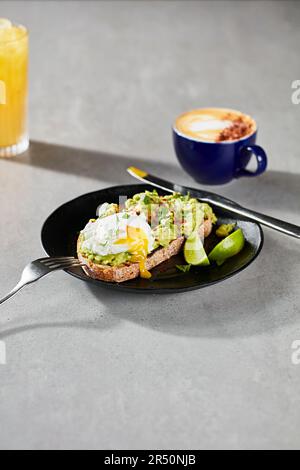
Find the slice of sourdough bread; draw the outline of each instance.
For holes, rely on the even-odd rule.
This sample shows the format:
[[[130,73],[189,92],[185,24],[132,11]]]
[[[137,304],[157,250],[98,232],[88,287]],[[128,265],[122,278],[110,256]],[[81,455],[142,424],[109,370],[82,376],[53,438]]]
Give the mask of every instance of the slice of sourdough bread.
[[[82,268],[86,274],[94,279],[96,279],[108,282],[123,282],[138,277],[140,273],[139,264],[137,263],[127,263],[120,266],[112,266],[97,264],[85,257],[80,251],[81,240],[80,242],[80,235],[77,242],[77,252],[78,258],[84,265]],[[184,245],[185,238],[182,236],[172,241],[167,247],[159,248],[150,254],[148,256],[146,262],[146,269],[150,271],[155,267],[179,253]],[[210,219],[206,219],[200,229],[205,238],[210,234],[212,227]]]
[[[97,264],[89,260],[80,253],[80,242],[78,239],[78,259],[84,264],[83,269],[90,277],[108,282],[123,282],[138,277],[140,273],[139,264],[137,263],[127,263],[121,266],[110,266]],[[156,250],[147,257],[146,264],[146,269],[150,271],[152,269],[156,266],[172,257],[180,252],[184,242],[184,237],[180,237],[170,243],[168,247],[164,248],[160,248]]]

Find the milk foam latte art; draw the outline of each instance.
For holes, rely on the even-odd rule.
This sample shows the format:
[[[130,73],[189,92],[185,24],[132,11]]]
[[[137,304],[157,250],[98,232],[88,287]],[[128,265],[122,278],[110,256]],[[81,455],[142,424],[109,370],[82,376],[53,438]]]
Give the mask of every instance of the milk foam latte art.
[[[251,117],[241,112],[235,110],[224,108],[205,108],[201,109],[197,109],[184,113],[177,117],[175,122],[174,129],[184,136],[201,141],[212,142],[220,142],[237,140],[252,134],[256,129],[256,123]]]

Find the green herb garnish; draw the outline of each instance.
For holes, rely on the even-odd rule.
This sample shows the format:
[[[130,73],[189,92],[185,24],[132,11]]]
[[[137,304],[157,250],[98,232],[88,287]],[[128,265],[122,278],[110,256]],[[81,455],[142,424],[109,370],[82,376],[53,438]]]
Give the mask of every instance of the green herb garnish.
[[[187,265],[176,265],[176,268],[181,271],[184,272],[189,272],[191,267],[191,265],[189,264],[185,264]]]

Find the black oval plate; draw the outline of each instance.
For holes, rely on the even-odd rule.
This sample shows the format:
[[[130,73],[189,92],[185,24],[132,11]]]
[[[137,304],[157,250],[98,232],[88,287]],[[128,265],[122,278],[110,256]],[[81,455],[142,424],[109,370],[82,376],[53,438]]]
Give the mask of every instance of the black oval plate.
[[[110,283],[93,279],[87,276],[80,267],[65,271],[82,280],[102,286],[109,287],[122,291],[149,293],[157,293],[182,292],[205,287],[222,281],[236,274],[248,266],[258,255],[263,245],[263,233],[261,227],[256,223],[237,218],[222,210],[215,210],[219,223],[229,223],[236,222],[238,227],[242,228],[246,241],[245,247],[239,254],[225,262],[221,267],[213,266],[202,268],[193,268],[187,273],[182,273],[177,269],[176,265],[185,263],[182,255],[178,255],[165,262],[153,269],[151,279],[145,279],[139,278],[121,283]],[[104,202],[119,202],[119,196],[131,197],[137,193],[146,190],[153,190],[152,186],[142,185],[126,185],[113,187],[86,194],[66,203],[53,212],[44,223],[41,236],[43,246],[49,256],[76,256],[76,246],[78,235],[90,218],[95,217],[97,207]],[[214,243],[210,236],[204,243],[208,245]],[[163,190],[158,190],[159,194],[165,194]]]

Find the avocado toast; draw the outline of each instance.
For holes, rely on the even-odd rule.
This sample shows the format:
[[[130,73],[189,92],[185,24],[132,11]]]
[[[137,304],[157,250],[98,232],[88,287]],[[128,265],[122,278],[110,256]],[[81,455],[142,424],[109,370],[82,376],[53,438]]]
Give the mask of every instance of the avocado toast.
[[[123,282],[140,276],[144,278],[151,278],[151,270],[155,267],[178,253],[182,250],[185,240],[192,232],[197,231],[203,239],[210,234],[213,225],[217,219],[210,206],[193,198],[176,193],[166,196],[160,196],[155,190],[136,194],[131,198],[126,200],[125,204],[104,203],[98,210],[98,218],[90,220],[86,226],[80,233],[77,244],[77,252],[79,260],[84,264],[83,270],[92,278],[110,282]]]

